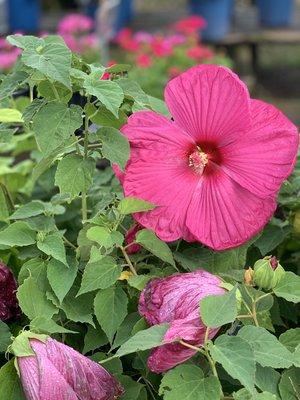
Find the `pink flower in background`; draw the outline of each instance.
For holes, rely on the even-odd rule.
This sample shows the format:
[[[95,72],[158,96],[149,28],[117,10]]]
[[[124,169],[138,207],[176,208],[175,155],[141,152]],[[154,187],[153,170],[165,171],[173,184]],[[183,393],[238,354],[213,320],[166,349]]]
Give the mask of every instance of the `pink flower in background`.
[[[130,116],[126,125],[122,126],[122,132],[129,140],[131,148],[131,155],[126,167],[123,182],[125,196],[139,198],[157,205],[154,210],[135,214],[135,218],[142,226],[154,230],[163,241],[172,241],[182,238],[188,241],[198,241],[216,250],[222,250],[241,245],[260,231],[270,219],[276,207],[276,197],[282,183],[291,173],[295,164],[299,138],[297,129],[278,109],[261,101],[251,99],[244,83],[228,68],[211,65],[201,65],[190,69],[168,83],[165,92],[165,99],[174,121],[151,111],[139,111]]]
[[[168,342],[181,339],[196,346],[203,346],[206,327],[199,316],[199,304],[200,300],[209,295],[221,295],[225,293],[224,289],[220,287],[221,280],[208,272],[200,270],[189,273],[176,274],[165,278],[156,278],[150,281],[141,294],[139,302],[139,312],[147,321],[151,325],[166,323],[171,324],[164,337],[164,341]],[[168,370],[192,357],[197,352],[177,343],[169,343],[157,348],[152,351],[148,360],[148,367],[152,372],[160,373]],[[217,333],[219,329],[211,329],[209,333],[209,338],[212,339]]]
[[[175,46],[181,45],[185,43],[186,41],[186,37],[184,35],[180,34],[172,34],[174,35],[167,36],[165,39],[165,43],[172,47]]]
[[[34,356],[18,357],[17,361],[20,372],[20,376],[22,384],[27,400],[75,400],[79,399],[84,400],[114,400],[120,397],[124,392],[122,387],[111,374],[98,364],[92,361],[71,348],[55,340],[48,338],[45,343],[35,339],[30,339],[30,344],[36,355]]]
[[[141,246],[139,244],[135,243],[132,242],[134,242],[136,238],[136,234],[143,228],[142,226],[138,224],[134,224],[127,232],[125,236],[125,242],[128,247],[127,246],[126,252],[129,254],[134,254],[140,251],[141,250]]]
[[[160,58],[161,57],[167,57],[171,55],[173,51],[173,48],[168,42],[167,43],[163,37],[156,36],[154,39],[151,43],[151,49],[153,53],[153,55]]]
[[[100,79],[102,80],[106,80],[110,79],[110,73],[108,72],[104,72]],[[108,62],[107,67],[109,67],[113,66],[117,64],[117,62],[113,60],[112,60]]]
[[[198,62],[204,59],[208,59],[213,57],[214,56],[213,52],[207,47],[198,45],[188,49],[186,53],[187,57],[192,59]]]
[[[76,34],[84,32],[87,32],[93,29],[94,25],[93,19],[92,19],[85,15],[81,14],[77,14],[73,13],[75,14],[70,14],[65,17],[59,22],[58,29],[58,33],[62,35],[69,34]]]
[[[147,43],[147,44],[151,43],[153,39],[153,35],[150,34],[150,33],[143,31],[139,31],[134,34],[134,39],[139,43]]]
[[[147,68],[151,66],[152,64],[152,60],[150,56],[146,54],[142,53],[143,54],[139,54],[136,59],[136,63],[139,67],[143,68]]]
[[[204,18],[200,16],[194,15],[191,16],[181,20],[174,24],[174,28],[176,31],[181,33],[185,35],[189,35],[197,33],[198,31],[202,29],[206,26],[206,22]]]
[[[16,296],[17,287],[17,283],[12,272],[5,264],[0,261],[0,320],[5,321],[14,318],[18,317],[20,314],[20,310]]]
[[[170,67],[168,71],[169,75],[170,78],[174,78],[180,74],[181,72],[182,74],[182,70],[179,68],[175,66],[171,67]]]
[[[115,41],[119,46],[125,50],[135,53],[136,52],[140,49],[140,43],[134,38],[132,30],[129,28],[123,28],[123,29],[119,31],[115,39]]]

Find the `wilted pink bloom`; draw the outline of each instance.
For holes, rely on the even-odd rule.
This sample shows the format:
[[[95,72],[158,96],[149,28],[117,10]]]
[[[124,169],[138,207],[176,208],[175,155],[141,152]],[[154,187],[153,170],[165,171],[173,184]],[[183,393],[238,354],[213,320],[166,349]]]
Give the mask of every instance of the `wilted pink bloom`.
[[[211,65],[201,65],[190,69],[169,82],[165,90],[165,98],[173,120],[151,111],[140,111],[132,114],[122,129],[123,134],[129,139],[131,147],[131,155],[126,167],[123,186],[126,197],[135,197],[151,202],[157,206],[154,210],[135,214],[135,218],[142,226],[154,230],[163,241],[172,241],[182,238],[188,241],[199,241],[214,249],[219,250],[235,247],[247,241],[262,229],[271,217],[276,207],[276,196],[282,183],[292,171],[295,163],[299,138],[296,127],[276,108],[261,101],[251,99],[244,83],[228,68]]]
[[[196,15],[191,15],[193,16],[188,17],[177,22],[174,26],[175,30],[183,34],[188,35],[194,34],[198,32],[199,30],[204,28],[206,26],[206,22],[204,18],[200,16]]]
[[[94,24],[93,19],[92,19],[87,16],[86,15],[73,13],[68,15],[62,19],[59,23],[58,28],[58,32],[60,35],[71,34],[76,34],[84,32],[87,32],[93,29]]]
[[[12,272],[5,264],[0,261],[0,320],[4,321],[20,316],[20,310],[16,296],[17,287],[17,283]]]
[[[134,242],[136,238],[136,234],[143,228],[142,226],[138,224],[134,224],[127,232],[125,236],[125,242],[128,247],[126,248],[126,252],[129,254],[134,254],[140,251],[141,247],[139,244],[135,243],[132,242]]]
[[[204,59],[208,59],[213,57],[213,53],[209,48],[204,46],[197,45],[193,47],[188,49],[186,53],[187,57],[192,59],[198,62]]]
[[[116,379],[101,366],[69,347],[48,337],[45,343],[35,339],[30,339],[30,344],[36,355],[34,356],[18,357],[17,361],[20,372],[21,381],[27,400],[114,400],[123,394],[123,389]]]
[[[156,278],[150,281],[141,294],[139,302],[139,312],[147,321],[151,325],[166,323],[171,324],[164,337],[164,341],[168,342],[176,340],[183,340],[193,345],[198,346],[203,346],[206,328],[199,315],[199,304],[200,300],[209,295],[221,295],[225,293],[224,289],[220,287],[221,280],[217,277],[203,270],[197,270],[190,273],[185,273],[173,275],[166,278]],[[196,351],[190,349],[178,343],[169,343],[157,348],[153,349],[148,360],[148,366],[151,371],[158,373],[163,372],[185,361],[194,355]],[[211,339],[217,334],[218,329],[210,329],[209,338]]]
[[[152,61],[151,57],[147,54],[142,53],[144,54],[139,54],[136,59],[136,65],[142,68],[147,68],[151,66],[152,65]]]

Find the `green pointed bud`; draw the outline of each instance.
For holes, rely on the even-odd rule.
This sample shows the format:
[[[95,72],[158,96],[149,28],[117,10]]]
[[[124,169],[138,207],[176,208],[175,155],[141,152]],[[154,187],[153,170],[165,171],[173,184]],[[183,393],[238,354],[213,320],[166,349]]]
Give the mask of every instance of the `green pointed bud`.
[[[271,285],[272,290],[275,286],[276,286],[281,279],[285,273],[285,271],[281,265],[279,263],[278,265],[274,272],[273,273],[273,277]]]
[[[272,288],[272,282],[274,274],[274,272],[270,262],[270,257],[266,258],[257,261],[254,265],[254,271],[253,280],[256,285],[266,290],[268,290]]]

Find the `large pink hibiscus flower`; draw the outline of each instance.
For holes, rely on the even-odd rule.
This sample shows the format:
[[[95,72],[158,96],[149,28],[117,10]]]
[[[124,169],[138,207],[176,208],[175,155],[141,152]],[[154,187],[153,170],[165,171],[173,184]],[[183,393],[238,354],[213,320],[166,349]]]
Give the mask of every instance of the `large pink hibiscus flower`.
[[[169,119],[152,111],[139,111],[130,116],[122,131],[130,141],[131,155],[122,178],[125,196],[132,196],[149,201],[158,206],[153,211],[135,214],[135,219],[143,226],[153,230],[163,241],[172,241],[182,238],[188,241],[198,241],[216,250],[228,249],[242,244],[260,231],[271,217],[276,207],[276,196],[281,184],[290,175],[295,163],[298,144],[297,128],[276,108],[259,100],[251,99],[244,83],[227,68],[211,65],[201,65],[190,69],[169,82],[165,90],[165,99],[173,119]]]

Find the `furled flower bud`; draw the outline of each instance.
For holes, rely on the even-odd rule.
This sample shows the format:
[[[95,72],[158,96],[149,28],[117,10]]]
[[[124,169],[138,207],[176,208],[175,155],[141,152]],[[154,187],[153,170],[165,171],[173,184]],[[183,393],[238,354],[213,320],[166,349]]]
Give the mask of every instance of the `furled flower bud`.
[[[164,278],[156,278],[150,281],[141,294],[139,302],[139,312],[147,321],[151,325],[166,323],[171,324],[164,337],[165,342],[184,340],[190,344],[197,346],[203,346],[206,328],[199,315],[199,304],[200,300],[209,295],[221,295],[226,292],[224,288],[220,287],[221,281],[219,278],[203,270],[197,270],[190,273],[177,274]],[[166,371],[192,357],[197,352],[179,343],[169,343],[160,347],[153,349],[148,360],[148,366],[151,371],[158,373]],[[219,329],[211,329],[209,332],[209,339],[213,338],[217,333]]]
[[[16,296],[17,283],[12,272],[4,263],[0,262],[0,320],[5,321],[14,318],[18,317],[20,314],[20,310]]]
[[[253,281],[253,277],[254,273],[253,269],[250,266],[246,271],[245,269],[244,276],[244,281],[246,285],[252,285]]]
[[[129,245],[126,250],[127,253],[130,254],[134,254],[140,251],[141,247],[139,244],[134,243],[136,236],[137,232],[143,228],[140,224],[136,223],[138,224],[134,224],[127,232],[125,236],[125,241],[126,245]]]
[[[269,290],[275,287],[284,274],[285,272],[283,268],[279,263],[276,257],[267,256],[262,259],[257,261],[254,265],[254,274],[253,279],[255,284],[260,287],[266,290]]]
[[[55,340],[48,338],[45,342],[35,339],[30,339],[30,345],[36,355],[30,356],[17,357],[17,363],[19,368],[21,381],[27,400],[101,400],[114,400],[123,394],[123,388],[110,373],[106,371],[103,367],[87,358],[71,348]]]

